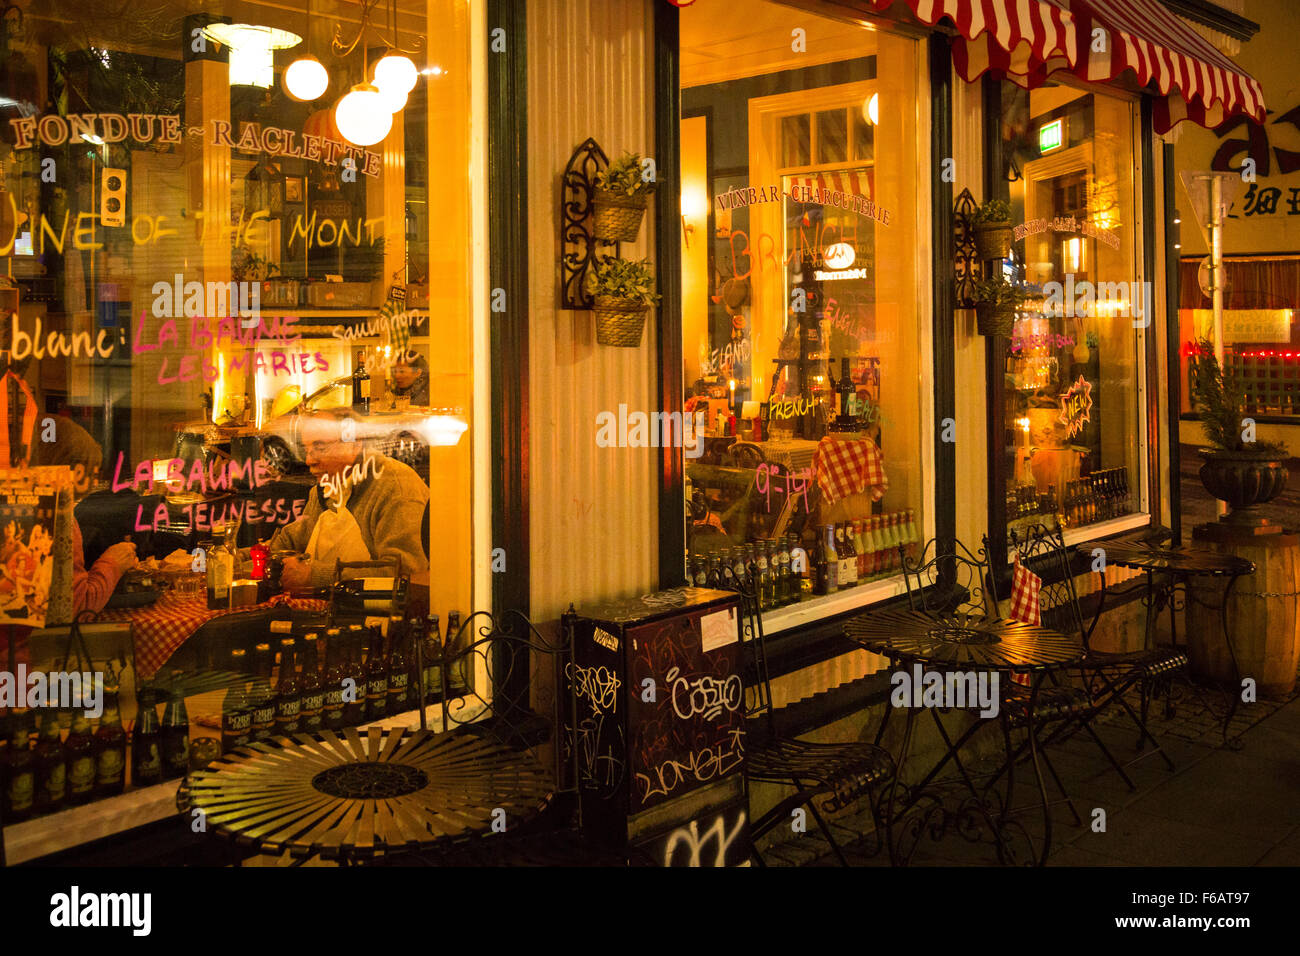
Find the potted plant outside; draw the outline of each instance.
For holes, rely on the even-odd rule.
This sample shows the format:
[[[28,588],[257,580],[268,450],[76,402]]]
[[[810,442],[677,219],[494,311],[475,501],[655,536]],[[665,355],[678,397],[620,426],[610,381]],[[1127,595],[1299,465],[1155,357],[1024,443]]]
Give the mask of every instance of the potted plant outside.
[[[981,205],[971,216],[971,224],[978,256],[982,259],[1003,259],[1009,254],[1013,236],[1009,203],[1003,199],[990,199]]]
[[[588,273],[586,279],[586,291],[594,297],[593,313],[596,325],[596,339],[598,344],[623,347],[638,347],[641,342],[646,310],[658,302],[659,296],[655,291],[655,276],[646,261],[637,262],[614,257],[600,257]]]
[[[593,231],[597,239],[622,242],[636,240],[649,199],[655,188],[656,183],[643,177],[642,158],[639,154],[626,153],[595,175],[593,200],[594,214]]]
[[[1286,466],[1288,452],[1284,444],[1254,441],[1254,424],[1242,424],[1247,417],[1244,387],[1235,372],[1225,371],[1218,361],[1211,341],[1202,338],[1198,343],[1191,383],[1191,397],[1212,447],[1200,449],[1205,461],[1199,472],[1203,485],[1210,494],[1228,504],[1230,512],[1225,521],[1232,525],[1255,528],[1267,526],[1270,522],[1257,516],[1256,507],[1273,499],[1285,489],[1289,475]]]
[[[1013,330],[1017,312],[1024,303],[1026,295],[1022,287],[1016,286],[1001,276],[982,280],[975,286],[975,299],[977,315],[977,329],[979,334],[987,336],[998,335],[1009,336]]]

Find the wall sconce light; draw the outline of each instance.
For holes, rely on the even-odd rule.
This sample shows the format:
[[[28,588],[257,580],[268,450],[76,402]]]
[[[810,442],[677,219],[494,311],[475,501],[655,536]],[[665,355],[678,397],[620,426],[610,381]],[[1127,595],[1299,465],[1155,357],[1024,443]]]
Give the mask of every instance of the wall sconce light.
[[[871,125],[875,126],[879,124],[879,104],[878,93],[873,93],[863,104],[862,110],[864,119]]]

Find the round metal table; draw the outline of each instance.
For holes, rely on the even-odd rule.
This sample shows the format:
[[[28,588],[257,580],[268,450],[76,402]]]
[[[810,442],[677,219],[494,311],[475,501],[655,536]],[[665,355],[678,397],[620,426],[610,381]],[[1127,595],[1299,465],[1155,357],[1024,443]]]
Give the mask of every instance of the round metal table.
[[[178,807],[188,815],[200,810],[207,830],[270,854],[291,853],[296,859],[316,855],[345,862],[422,847],[468,835],[518,827],[547,807],[554,789],[553,775],[529,754],[471,734],[384,733],[371,727],[364,737],[353,727],[338,733],[301,734],[235,750],[185,779],[178,795]]]
[[[1166,546],[1139,541],[1122,540],[1098,545],[1103,551],[1106,564],[1144,571],[1146,586],[1144,602],[1146,610],[1144,641],[1147,649],[1151,649],[1155,618],[1166,605],[1170,612],[1171,642],[1178,647],[1177,637],[1175,591],[1181,587],[1187,598],[1219,613],[1223,638],[1229,654],[1237,687],[1230,692],[1222,727],[1223,742],[1239,746],[1239,738],[1229,739],[1230,725],[1238,706],[1241,677],[1227,617],[1227,610],[1232,591],[1240,577],[1256,573],[1254,562],[1236,556],[1178,545]],[[1193,577],[1227,578],[1220,604],[1212,605],[1198,599],[1187,586],[1187,580]],[[1101,573],[1101,597],[1093,622],[1093,628],[1102,614],[1107,596],[1106,577],[1103,569]],[[1166,576],[1168,583],[1157,587],[1157,576]]]
[[[936,615],[914,610],[891,610],[860,615],[845,624],[846,635],[859,644],[898,663],[921,665],[941,671],[1019,672],[1033,675],[1029,697],[1024,703],[1027,742],[1043,809],[1044,839],[1037,863],[1044,864],[1051,848],[1051,808],[1040,764],[1033,713],[1044,676],[1054,670],[1081,663],[1085,654],[1082,639],[1052,629],[1011,620],[962,615]],[[934,709],[928,706],[947,750],[940,760],[911,791],[900,813],[905,813],[925,797],[926,789],[951,759],[970,795],[959,813],[958,829],[966,829],[976,816],[993,831],[1000,858],[1006,860],[1013,856],[1004,835],[1014,788],[1015,757],[1012,751],[1008,716],[999,699],[999,719],[1006,748],[1006,764],[993,777],[994,784],[1004,771],[1007,775],[1007,795],[996,815],[988,806],[988,792],[980,793],[961,761],[958,750],[988,721],[977,720],[956,740],[951,739]],[[925,820],[914,827],[942,835],[948,815],[941,802],[931,807]],[[910,746],[916,708],[909,705],[903,743],[898,757],[899,777]],[[893,707],[891,702],[876,738],[878,746]]]

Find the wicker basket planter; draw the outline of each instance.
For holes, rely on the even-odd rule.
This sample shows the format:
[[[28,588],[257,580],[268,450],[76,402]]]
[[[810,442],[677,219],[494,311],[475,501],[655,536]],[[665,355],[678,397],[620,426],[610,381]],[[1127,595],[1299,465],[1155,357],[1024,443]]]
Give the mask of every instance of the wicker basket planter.
[[[648,202],[648,194],[631,195],[595,188],[593,197],[594,217],[593,229],[595,238],[608,241],[631,242],[637,239]]]
[[[976,307],[978,333],[985,336],[999,335],[1004,336],[1010,336],[1014,327],[1016,315],[1016,309],[999,309],[990,304],[980,303]]]
[[[637,300],[630,300],[597,295],[592,311],[595,318],[597,344],[622,347],[638,347],[641,343],[647,306]]]
[[[1009,255],[1013,236],[1012,225],[1008,222],[977,223],[974,227],[974,237],[977,253],[980,259],[1001,259]]]

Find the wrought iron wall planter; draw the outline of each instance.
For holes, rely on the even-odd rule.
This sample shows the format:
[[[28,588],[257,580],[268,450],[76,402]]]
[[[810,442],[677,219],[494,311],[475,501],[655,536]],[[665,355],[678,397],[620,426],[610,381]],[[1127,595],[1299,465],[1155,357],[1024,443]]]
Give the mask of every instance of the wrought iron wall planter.
[[[595,263],[599,246],[612,247],[614,256],[619,256],[620,243],[596,238],[593,225],[594,213],[595,176],[609,165],[608,158],[594,138],[588,138],[576,149],[565,168],[561,192],[561,309],[590,310],[594,305],[594,297],[586,291],[586,276]]]
[[[971,219],[978,206],[969,190],[964,188],[958,196],[954,206],[954,263],[957,309],[972,309],[976,307],[975,296],[976,284],[987,275],[986,265],[978,256]]]

